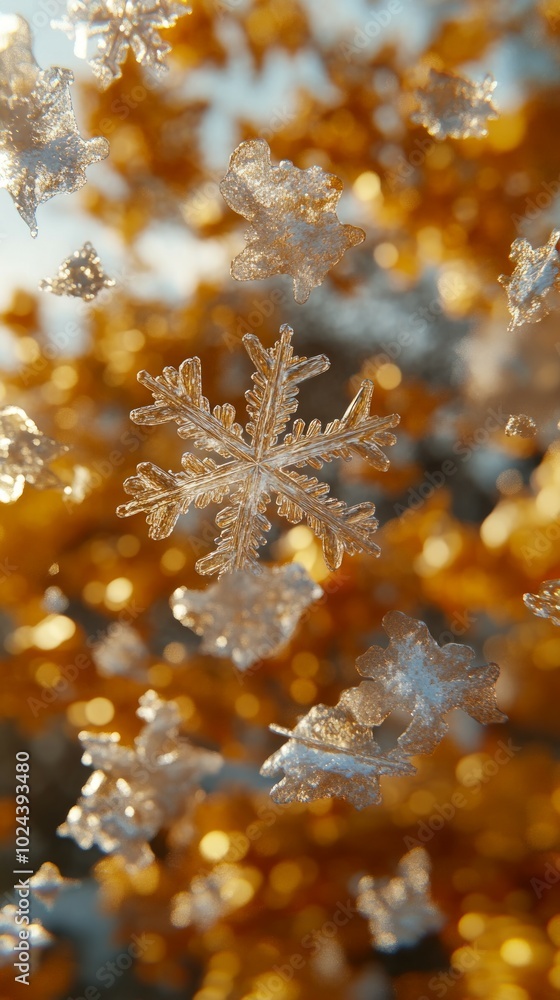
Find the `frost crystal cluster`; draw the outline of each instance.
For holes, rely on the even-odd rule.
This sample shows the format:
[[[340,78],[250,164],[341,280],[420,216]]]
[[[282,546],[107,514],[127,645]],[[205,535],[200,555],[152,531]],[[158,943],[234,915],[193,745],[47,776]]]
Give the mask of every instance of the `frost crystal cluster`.
[[[549,619],[555,626],[560,626],[560,580],[555,579],[544,582],[541,586],[536,594],[529,593],[523,594],[523,599],[525,604],[536,616]]]
[[[14,406],[7,406],[0,409],[0,503],[12,503],[21,496],[26,482],[38,489],[61,488],[62,484],[58,477],[48,467],[50,462],[65,452],[66,448],[42,434],[34,423],[21,408]]]
[[[414,769],[408,758],[413,755],[431,753],[449,729],[444,714],[455,708],[461,708],[481,723],[504,722],[507,718],[496,708],[494,687],[500,669],[493,663],[473,669],[470,664],[475,654],[469,646],[452,643],[440,647],[432,638],[425,624],[396,611],[384,616],[383,625],[390,639],[387,649],[373,646],[357,660],[357,668],[366,679],[356,688],[343,691],[336,707],[316,706],[300,719],[293,732],[273,726],[272,730],[289,737],[289,741],[264,763],[260,773],[269,776],[284,770],[285,776],[271,791],[272,798],[277,802],[306,801],[328,796],[344,797],[359,809],[380,801],[379,775],[412,773]],[[391,751],[382,754],[372,731],[397,709],[411,715],[410,723]]]
[[[33,237],[37,236],[36,210],[38,205],[58,194],[74,192],[86,183],[86,167],[108,156],[109,145],[103,137],[85,140],[80,136],[72,106],[69,87],[74,78],[70,70],[54,67],[44,70],[39,69],[32,54],[29,26],[23,19],[10,15],[0,15],[0,98],[3,104],[0,119],[0,186],[9,192],[19,213],[29,227]]]
[[[229,657],[239,670],[245,670],[258,661],[275,655],[291,637],[302,614],[311,603],[322,596],[323,591],[296,562],[284,566],[263,568],[259,577],[250,572],[240,571],[228,575],[204,591],[180,588],[173,593],[170,602],[174,617],[203,637],[202,652],[219,657]]]
[[[486,76],[480,84],[450,73],[441,72],[431,69],[426,86],[416,92],[418,108],[410,117],[413,122],[424,125],[432,136],[438,139],[451,138],[485,137],[488,133],[486,122],[499,116],[492,100],[492,95],[497,83],[490,75]]]
[[[81,249],[77,250],[60,264],[58,273],[54,278],[44,279],[40,282],[39,289],[56,295],[78,297],[86,301],[91,301],[105,288],[114,287],[115,281],[107,276],[104,272],[100,259],[91,243],[86,242]]]
[[[264,139],[242,142],[231,156],[228,170],[219,187],[227,205],[252,224],[246,234],[247,246],[232,262],[231,273],[236,280],[264,279],[277,274],[290,274],[294,282],[294,298],[299,303],[305,303],[312,289],[321,284],[329,270],[338,263],[346,250],[363,242],[366,234],[357,227],[341,224],[335,212],[343,189],[342,182],[334,175],[325,173],[318,165],[301,171],[289,161],[281,161],[278,166],[272,166],[269,147]]]
[[[120,853],[131,870],[149,865],[154,856],[148,843],[164,825],[182,817],[187,812],[202,777],[215,773],[221,767],[222,759],[219,754],[196,748],[178,736],[180,721],[179,709],[175,703],[162,701],[153,690],[141,696],[137,715],[146,722],[133,748],[121,746],[119,733],[79,733],[84,748],[83,763],[96,768],[84,787],[78,803],[70,809],[66,821],[58,829],[59,836],[72,836],[81,847],[87,849],[95,844],[105,853]]]
[[[508,307],[511,315],[510,330],[525,323],[537,323],[550,313],[550,306],[547,299],[552,289],[560,290],[560,230],[553,230],[546,244],[534,249],[526,239],[518,238],[512,243],[509,258],[516,263],[512,276],[500,275],[498,281],[505,287],[508,298]]]

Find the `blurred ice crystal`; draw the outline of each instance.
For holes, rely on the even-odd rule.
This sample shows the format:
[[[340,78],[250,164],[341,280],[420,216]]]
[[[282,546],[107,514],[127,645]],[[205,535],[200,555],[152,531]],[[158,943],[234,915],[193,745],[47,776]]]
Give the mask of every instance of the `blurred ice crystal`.
[[[549,619],[553,625],[560,626],[560,579],[552,579],[544,582],[539,589],[536,594],[529,593],[523,594],[523,600],[525,604],[536,616]]]
[[[100,259],[91,243],[87,242],[61,263],[58,273],[55,277],[41,280],[39,287],[42,291],[49,292],[56,295],[78,297],[86,301],[91,301],[105,288],[114,287],[115,281],[107,276],[104,272]]]
[[[505,429],[506,435],[513,437],[530,438],[534,437],[537,430],[537,426],[534,420],[525,414],[514,414],[509,416]]]
[[[165,69],[164,59],[172,47],[162,40],[159,32],[174,25],[179,17],[191,12],[190,6],[179,0],[78,0],[68,0],[66,12],[62,18],[51,21],[51,27],[65,32],[75,43],[74,51],[78,58],[87,58],[89,40],[97,41],[96,55],[88,61],[103,90],[122,76],[122,66],[130,50],[139,63],[158,73]]]
[[[180,713],[175,701],[165,702],[152,690],[141,696],[137,715],[146,722],[133,748],[121,746],[119,733],[83,733],[78,734],[84,748],[83,763],[96,768],[84,787],[78,803],[70,809],[66,821],[58,829],[59,836],[72,836],[83,850],[95,845],[105,852],[121,854],[128,868],[132,870],[149,866],[154,856],[148,843],[164,825],[184,816],[203,776],[215,773],[223,763],[219,754],[194,747],[188,741],[179,738]]]
[[[367,875],[360,879],[357,900],[357,908],[368,921],[374,945],[381,952],[395,952],[400,948],[413,946],[425,936],[439,931],[445,922],[445,917],[430,898],[430,861],[427,851],[422,847],[416,847],[401,858],[397,868],[397,877],[373,878]]]
[[[50,862],[44,862],[35,874],[30,878],[29,883],[34,895],[38,898],[49,908],[53,905],[61,891],[81,883],[77,880],[64,878],[56,865]]]
[[[560,290],[560,229],[555,229],[542,247],[533,248],[525,238],[518,238],[512,243],[509,258],[516,263],[512,276],[500,275],[497,280],[505,287],[508,298],[508,307],[511,315],[510,330],[525,323],[537,323],[550,313],[550,303],[546,300],[552,289]]]
[[[448,136],[454,138],[483,137],[488,134],[486,120],[498,117],[498,112],[492,101],[492,95],[497,82],[488,74],[481,83],[476,83],[460,76],[431,69],[426,86],[416,92],[418,108],[410,117],[413,122],[424,125],[432,136],[438,139],[443,139]]]
[[[202,651],[216,657],[230,657],[237,668],[243,671],[259,660],[275,655],[293,635],[302,614],[309,605],[322,596],[323,590],[309,576],[303,567],[294,562],[284,566],[264,567],[259,577],[250,572],[240,571],[224,577],[217,583],[203,591],[178,588],[173,594],[170,601],[174,616],[184,625],[203,637]]]
[[[12,965],[14,961],[14,948],[20,941],[21,919],[19,908],[13,904],[9,904],[0,909],[0,966]],[[34,920],[25,927],[28,934],[28,941],[31,949],[46,947],[55,939],[45,930],[40,921]]]
[[[86,167],[106,157],[109,151],[108,141],[101,137],[85,140],[80,136],[72,105],[69,88],[74,78],[70,70],[53,67],[42,71],[32,57],[30,28],[22,18],[0,15],[0,98],[2,102],[2,115],[0,123],[0,187],[6,188],[33,236],[37,236],[36,211],[38,205],[60,193],[71,193],[86,184]]]
[[[59,478],[48,468],[49,462],[64,453],[67,449],[42,434],[34,423],[21,408],[14,406],[6,406],[0,409],[0,502],[8,504],[13,502],[21,496],[26,482],[38,489],[61,488],[62,484]]]
[[[126,623],[114,623],[109,629],[106,635],[92,647],[92,657],[100,674],[107,677],[116,676],[127,676],[137,680],[145,680],[149,656],[149,651],[145,644],[136,630]]]
[[[293,277],[295,301],[304,303],[314,287],[321,284],[329,270],[339,262],[346,250],[363,242],[366,234],[357,227],[341,224],[335,212],[343,189],[342,182],[334,175],[327,173],[316,165],[302,171],[286,160],[274,167],[271,162],[269,146],[264,139],[244,141],[231,154],[228,171],[219,186],[227,205],[252,224],[246,234],[247,246],[232,262],[231,273],[236,280],[250,280],[264,278],[277,274],[289,274]]]
[[[207,875],[199,875],[192,880],[189,890],[178,893],[172,898],[171,921],[175,927],[195,926],[200,931],[208,930],[222,917],[239,908],[252,898],[256,872],[252,869],[247,869],[237,865],[224,863],[217,866]]]

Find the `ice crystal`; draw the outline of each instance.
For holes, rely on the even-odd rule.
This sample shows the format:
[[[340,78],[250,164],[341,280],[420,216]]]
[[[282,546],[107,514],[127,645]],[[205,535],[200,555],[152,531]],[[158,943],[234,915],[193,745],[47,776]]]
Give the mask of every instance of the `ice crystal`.
[[[524,414],[515,414],[509,416],[505,429],[506,435],[514,437],[531,438],[535,436],[537,430],[537,426],[534,420],[530,417]]]
[[[490,75],[486,75],[481,83],[476,83],[460,76],[431,69],[426,86],[416,92],[418,108],[411,116],[411,121],[425,126],[430,134],[438,139],[443,139],[448,136],[453,138],[484,137],[489,133],[486,126],[487,120],[498,118],[498,112],[492,101],[492,95],[497,83]]]
[[[196,876],[191,883],[189,890],[177,893],[172,899],[171,918],[172,924],[177,927],[195,926],[200,931],[208,930],[222,917],[236,910],[252,897],[253,889],[251,882],[254,878],[254,870],[231,864],[224,863],[216,866],[208,875]]]
[[[397,752],[384,755],[372,734],[371,726],[359,723],[347,709],[340,705],[333,707],[318,704],[299,720],[293,732],[276,726],[269,727],[275,732],[288,737],[288,742],[266,760],[261,769],[262,776],[273,776],[283,770],[285,775],[270,791],[274,802],[283,803],[294,801],[307,802],[326,797],[337,797],[345,799],[359,809],[381,802],[379,776],[383,774],[405,774],[414,772],[414,768]]]
[[[105,636],[92,647],[92,657],[100,674],[105,677],[124,676],[137,680],[142,680],[146,679],[149,651],[137,631],[127,624],[123,623],[114,623]]]
[[[63,878],[57,866],[50,862],[45,862],[29,880],[29,884],[34,894],[43,904],[49,908],[53,905],[61,892],[70,887],[80,885],[79,880],[69,879]]]
[[[0,61],[0,96],[2,103],[0,118],[0,187],[6,188],[33,236],[37,236],[36,211],[39,204],[60,193],[72,193],[86,183],[85,173],[87,166],[108,156],[109,146],[105,138],[85,140],[80,136],[72,106],[69,88],[74,78],[69,70],[55,67],[40,70],[32,55],[29,28],[24,20],[7,14],[0,20]]]
[[[346,250],[361,243],[365,238],[365,233],[357,227],[341,224],[335,212],[343,189],[342,182],[334,175],[325,173],[318,165],[301,171],[289,161],[281,161],[278,166],[272,166],[269,146],[265,140],[259,139],[242,142],[231,155],[228,171],[220,184],[220,190],[228,206],[252,223],[246,234],[247,247],[232,261],[231,274],[236,280],[249,280],[269,277],[276,274],[287,274],[293,277],[295,301],[304,303],[314,287],[321,284],[329,270],[340,260]]]
[[[58,829],[59,836],[72,836],[84,850],[96,845],[106,853],[120,853],[131,870],[148,866],[154,857],[148,843],[164,825],[182,816],[187,810],[201,778],[220,769],[222,760],[219,754],[194,747],[184,739],[178,739],[180,713],[176,703],[161,701],[154,691],[148,691],[141,698],[137,715],[146,722],[133,748],[120,746],[120,734],[83,732],[78,735],[84,747],[83,763],[96,769],[82,789],[82,797],[69,811],[66,821]]]
[[[291,637],[303,612],[313,602],[322,596],[323,591],[309,576],[303,567],[295,562],[287,565],[269,568],[264,566],[259,578],[252,572],[240,571],[229,575],[203,591],[178,588],[173,594],[170,601],[174,616],[184,625],[203,637],[202,651],[216,657],[229,657],[238,669],[243,671],[259,660],[275,655]]]
[[[440,647],[432,637],[425,624],[398,611],[391,611],[383,617],[383,625],[390,640],[387,648],[372,646],[356,660],[358,672],[366,678],[357,688],[344,692],[341,701],[354,715],[359,723],[378,726],[395,710],[407,711],[412,716],[410,724],[398,740],[398,746],[407,754],[431,753],[445,735],[449,727],[443,716],[452,709],[461,708],[480,723],[504,722],[507,717],[496,708],[494,685],[499,675],[499,668],[495,663],[473,668],[469,666],[476,653],[466,645],[450,643]]]
[[[523,599],[525,604],[536,616],[549,619],[556,626],[560,626],[560,580],[556,579],[545,581],[540,587],[536,594],[529,593],[523,594]]]
[[[367,875],[361,878],[358,886],[357,907],[362,916],[368,919],[370,930],[375,947],[382,952],[396,952],[399,948],[413,946],[425,936],[439,931],[445,922],[445,917],[430,897],[430,858],[424,847],[416,847],[401,858],[397,868],[397,875],[392,878],[373,878]]]
[[[63,487],[61,481],[48,467],[49,463],[66,451],[65,447],[46,437],[40,432],[35,424],[20,407],[6,406],[0,409],[0,503],[12,503],[21,496],[26,482],[39,489]]]
[[[560,230],[554,229],[545,245],[534,249],[526,239],[518,238],[512,243],[509,258],[516,263],[512,276],[500,275],[497,280],[505,287],[508,298],[508,307],[511,315],[510,330],[525,323],[540,322],[550,311],[550,306],[546,300],[552,288],[560,289]]]
[[[298,384],[327,370],[330,361],[322,355],[308,359],[294,356],[291,341],[293,331],[284,324],[276,345],[267,351],[255,335],[247,334],[242,341],[257,370],[253,376],[254,388],[246,393],[248,420],[245,434],[230,403],[212,409],[202,392],[200,359],[185,360],[178,370],[168,367],[157,379],[142,371],[137,379],[153,393],[154,403],[132,412],[131,417],[137,424],[158,424],[175,420],[180,438],[192,439],[195,446],[226,459],[223,463],[185,453],[182,459],[183,472],[167,472],[147,461],[137,467],[138,474],[125,482],[125,491],[135,498],[117,509],[120,516],[146,513],[150,537],[162,540],[172,532],[179,516],[193,504],[200,508],[228,497],[229,503],[215,518],[221,531],[216,550],[198,561],[195,568],[202,574],[224,573],[242,569],[259,572],[258,553],[271,526],[265,514],[274,494],[279,514],[294,525],[304,519],[322,542],[324,558],[330,570],[339,567],[344,553],[380,553],[372,538],[377,526],[372,502],[348,507],[344,502],[328,496],[329,485],[295,470],[306,466],[319,470],[326,461],[358,455],[383,472],[390,465],[380,446],[392,445],[396,439],[388,429],[397,425],[399,416],[369,416],[373,384],[366,379],[344,414],[323,428],[316,418],[307,425],[299,418],[284,435],[290,417],[297,409]]]
[[[56,295],[79,297],[86,301],[91,301],[105,288],[113,288],[116,282],[105,274],[100,259],[91,243],[86,242],[81,249],[77,250],[62,262],[57,275],[53,278],[43,279],[38,286],[43,291],[50,292]]]
[[[184,2],[170,0],[68,0],[66,12],[62,18],[51,22],[51,27],[64,31],[75,44],[75,53],[78,58],[87,58],[90,39],[97,43],[96,55],[88,61],[103,90],[121,77],[123,64],[130,49],[139,63],[158,73],[165,69],[164,60],[171,48],[169,44],[162,41],[159,32],[174,25],[179,17],[191,12],[191,8]]]
[[[12,965],[15,959],[15,946],[20,943],[21,918],[19,908],[13,904],[9,904],[0,909],[0,966]],[[40,921],[34,920],[25,927],[28,935],[28,941],[31,949],[47,947],[53,940],[52,935],[45,930]]]

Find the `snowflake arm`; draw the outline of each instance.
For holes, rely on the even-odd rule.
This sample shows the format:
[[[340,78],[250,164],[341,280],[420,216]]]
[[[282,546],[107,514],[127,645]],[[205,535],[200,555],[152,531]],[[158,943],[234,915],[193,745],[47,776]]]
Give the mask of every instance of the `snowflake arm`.
[[[379,725],[396,709],[408,711],[413,718],[397,744],[406,754],[431,753],[447,732],[449,727],[443,716],[453,708],[461,708],[480,723],[505,722],[507,717],[496,708],[494,686],[500,671],[495,663],[473,669],[470,664],[475,654],[471,647],[451,642],[441,647],[434,641],[424,623],[411,618],[401,612],[393,611],[384,616],[383,625],[390,639],[387,649],[373,646],[356,661],[357,670],[367,679],[355,689],[344,692],[341,701],[362,724]]]
[[[75,54],[80,58],[87,58],[88,43],[91,38],[98,43],[95,56],[88,61],[99,82],[104,90],[122,76],[122,66],[130,49],[139,63],[159,73],[165,69],[164,59],[172,47],[160,38],[159,31],[174,26],[179,17],[192,12],[187,4],[170,0],[68,0],[67,10],[62,19],[51,21],[51,27],[64,31],[75,44]]]
[[[295,524],[304,518],[322,543],[327,566],[337,568],[345,551],[380,553],[372,537],[377,526],[371,502],[350,507],[329,495],[328,485],[295,470],[308,465],[316,470],[337,457],[348,461],[355,453],[383,471],[389,464],[381,448],[396,441],[389,429],[399,423],[397,414],[382,418],[369,416],[373,385],[366,381],[342,418],[331,422],[323,431],[320,422],[314,419],[306,429],[304,422],[296,419],[290,432],[284,433],[289,419],[297,407],[298,384],[326,370],[329,362],[323,355],[309,359],[294,356],[291,344],[292,330],[284,325],[278,343],[266,351],[254,335],[246,335],[244,344],[258,371],[252,376],[256,387],[246,393],[248,417],[246,438],[235,418],[235,409],[228,405],[211,408],[203,394],[199,359],[185,361],[178,370],[168,368],[157,379],[142,371],[138,379],[151,390],[155,403],[132,412],[132,419],[141,424],[178,423],[180,437],[192,439],[196,447],[216,453],[227,460],[220,464],[209,458],[201,460],[187,453],[183,458],[183,473],[166,472],[147,462],[138,466],[138,474],[125,482],[125,490],[135,498],[117,509],[120,516],[146,512],[152,538],[165,538],[172,530],[179,516],[193,503],[199,507],[228,498],[229,503],[216,517],[221,533],[216,550],[197,562],[197,570],[204,574],[249,569],[258,572],[257,553],[271,527],[265,513],[274,495],[280,516]]]

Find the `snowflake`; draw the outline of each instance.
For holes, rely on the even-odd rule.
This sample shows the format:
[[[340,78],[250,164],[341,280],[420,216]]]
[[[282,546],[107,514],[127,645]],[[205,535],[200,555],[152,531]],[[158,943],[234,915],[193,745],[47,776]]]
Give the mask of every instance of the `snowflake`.
[[[221,767],[222,759],[219,754],[195,748],[185,740],[178,739],[180,713],[176,703],[161,701],[153,690],[141,696],[137,714],[146,723],[133,748],[121,747],[119,734],[82,732],[79,737],[85,749],[82,759],[83,763],[96,768],[83,788],[81,800],[70,809],[66,821],[58,829],[59,836],[72,836],[81,848],[88,849],[96,844],[104,853],[121,853],[130,871],[150,865],[154,857],[148,843],[166,823],[180,818],[190,805],[201,777],[215,773]]]
[[[87,166],[108,156],[109,146],[104,138],[85,140],[80,136],[72,106],[69,88],[74,78],[70,70],[53,67],[40,71],[31,53],[29,28],[21,19],[12,17],[7,19],[14,26],[0,37],[6,47],[0,54],[0,93],[3,97],[0,124],[0,187],[6,188],[33,236],[37,236],[36,211],[39,204],[62,192],[71,193],[86,184],[85,170]],[[19,74],[13,69],[14,56],[23,59],[24,70]]]
[[[57,276],[51,279],[43,279],[39,285],[40,290],[48,292],[61,296],[71,296],[81,298],[85,301],[91,301],[105,288],[113,288],[116,282],[105,274],[100,259],[91,243],[86,242],[81,249],[75,251],[72,256],[67,258],[61,263]]]
[[[549,303],[545,301],[552,288],[560,289],[560,230],[554,229],[545,245],[534,249],[526,239],[518,238],[512,243],[509,258],[516,263],[512,276],[500,275],[497,280],[506,288],[508,298],[508,307],[512,318],[509,326],[510,330],[527,322],[531,323],[540,322],[550,311]]]
[[[337,797],[345,799],[359,809],[381,802],[378,777],[383,774],[411,774],[415,770],[398,752],[384,755],[373,737],[370,725],[362,725],[340,704],[334,707],[322,705],[315,706],[299,720],[293,732],[273,725],[270,730],[290,738],[288,742],[264,762],[261,775],[272,776],[283,770],[286,776],[270,790],[274,802],[285,803],[294,801],[307,802],[326,797]]]
[[[138,62],[158,73],[165,69],[164,59],[172,47],[160,39],[159,31],[174,26],[178,18],[191,12],[191,8],[187,4],[170,0],[68,0],[66,13],[61,20],[52,20],[50,27],[64,31],[75,44],[75,55],[80,58],[87,58],[88,44],[91,38],[97,41],[97,53],[89,62],[103,90],[122,76],[122,66],[130,49]]]
[[[560,626],[560,579],[546,580],[541,586],[536,594],[527,593],[523,595],[523,600],[525,604],[536,616],[548,619],[556,626]]]
[[[329,270],[339,261],[347,249],[361,243],[366,237],[361,229],[340,223],[335,212],[343,187],[342,182],[334,175],[325,173],[318,165],[301,171],[289,161],[281,161],[278,167],[272,167],[269,146],[264,139],[242,142],[231,155],[228,171],[220,184],[220,190],[228,206],[248,220],[252,225],[246,233],[247,247],[232,261],[231,274],[237,281],[266,278],[276,274],[289,274],[293,277],[295,301],[305,303],[313,287],[321,284]]]
[[[361,877],[358,888],[357,905],[361,915],[368,919],[370,930],[375,946],[379,951],[391,953],[402,947],[412,947],[425,936],[439,931],[445,923],[445,917],[430,897],[430,858],[424,847],[416,847],[401,858],[397,868],[397,876],[390,878],[374,878],[367,876]]]
[[[229,504],[217,515],[216,522],[221,531],[216,550],[198,561],[196,567],[201,574],[224,573],[241,569],[259,572],[257,552],[271,526],[265,515],[274,493],[279,514],[294,525],[304,518],[322,543],[326,565],[333,570],[340,565],[344,552],[379,554],[379,549],[372,539],[377,526],[371,502],[348,507],[344,502],[328,496],[328,485],[287,467],[320,469],[324,462],[358,455],[383,472],[390,464],[380,447],[394,444],[396,438],[388,429],[397,425],[399,416],[378,417],[369,415],[373,384],[366,379],[342,418],[333,420],[323,429],[316,418],[306,427],[302,419],[295,420],[289,433],[278,442],[297,406],[298,384],[327,370],[330,361],[323,355],[308,359],[294,356],[291,344],[292,330],[284,324],[279,341],[267,351],[256,336],[247,334],[242,341],[258,371],[252,376],[256,387],[246,393],[249,421],[246,428],[249,441],[235,418],[235,409],[229,403],[212,410],[202,392],[200,359],[185,360],[179,370],[169,367],[157,379],[142,371],[137,379],[152,392],[155,403],[132,412],[131,417],[138,424],[158,424],[175,420],[180,438],[192,439],[197,447],[228,459],[219,464],[209,457],[199,458],[187,452],[182,458],[183,473],[167,472],[147,461],[137,467],[138,474],[125,482],[125,490],[135,498],[116,510],[120,517],[146,512],[150,537],[161,540],[171,533],[179,516],[193,504],[200,508],[229,496]]]
[[[450,642],[441,648],[431,636],[425,624],[398,611],[384,615],[383,625],[390,640],[388,648],[373,646],[355,661],[359,673],[368,679],[361,682],[358,688],[344,692],[340,700],[362,724],[379,725],[395,710],[410,712],[412,718],[408,727],[399,738],[398,745],[406,754],[431,753],[449,729],[443,717],[450,710],[460,707],[480,723],[505,722],[507,717],[496,708],[494,685],[499,675],[499,668],[495,663],[472,669],[469,665],[475,654],[471,647]]]
[[[63,878],[57,866],[50,862],[45,862],[35,874],[30,878],[29,883],[34,895],[47,907],[51,908],[61,892],[72,886],[76,886],[80,884],[79,880],[69,879]]]
[[[292,635],[302,614],[311,603],[322,596],[323,591],[309,576],[302,566],[293,563],[279,567],[264,567],[259,578],[252,572],[239,571],[226,577],[204,591],[177,588],[170,601],[174,616],[184,625],[203,637],[202,652],[219,657],[230,657],[236,667],[243,672],[259,660],[273,656],[282,648]]]
[[[20,407],[7,406],[0,409],[0,503],[12,503],[21,496],[26,482],[39,489],[57,488],[62,487],[61,481],[48,467],[49,462],[63,454],[67,449],[42,434],[34,423]]]
[[[13,904],[9,904],[0,909],[0,966],[11,965],[14,961],[14,950],[16,945],[20,943],[20,929],[21,920],[19,908]],[[53,940],[52,935],[46,931],[40,921],[34,919],[26,928],[28,935],[28,941],[31,949],[47,947]]]
[[[450,73],[444,73],[431,69],[427,85],[415,93],[419,107],[410,117],[413,122],[424,125],[430,134],[438,139],[443,139],[448,136],[454,138],[483,137],[489,134],[486,125],[487,120],[497,118],[498,112],[492,102],[492,95],[497,82],[488,74],[480,84]]]
[[[189,890],[177,893],[172,899],[171,922],[175,927],[195,926],[200,931],[208,930],[221,918],[240,908],[252,898],[256,884],[261,877],[256,869],[225,863],[216,866],[208,875],[199,875],[192,880]]]
[[[537,426],[534,420],[530,417],[524,414],[515,414],[510,416],[505,427],[505,432],[507,436],[526,438],[533,438],[537,430]]]
[[[123,676],[142,681],[146,679],[149,659],[149,651],[137,631],[127,623],[113,623],[104,637],[92,647],[92,657],[99,673],[104,677]]]

